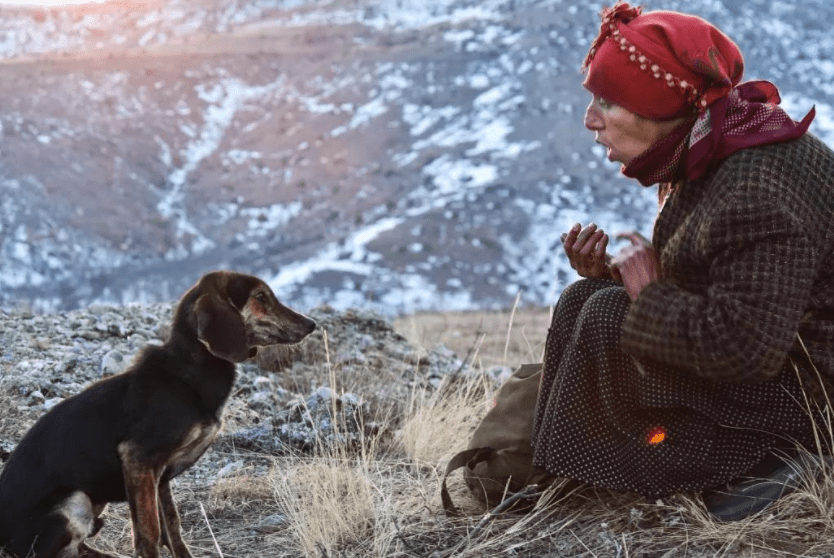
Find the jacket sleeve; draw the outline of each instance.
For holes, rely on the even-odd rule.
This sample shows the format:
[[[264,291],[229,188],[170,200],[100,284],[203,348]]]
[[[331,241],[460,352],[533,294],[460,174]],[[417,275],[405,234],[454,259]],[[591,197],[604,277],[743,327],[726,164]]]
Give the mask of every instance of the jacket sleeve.
[[[729,202],[709,218],[709,222],[699,233],[707,264],[707,286],[701,292],[686,291],[673,281],[662,279],[647,286],[632,304],[626,318],[621,336],[621,347],[627,353],[675,367],[701,377],[721,381],[755,381],[770,378],[782,369],[788,352],[794,344],[799,324],[809,299],[816,270],[817,253],[803,224],[792,217],[787,209],[769,200],[740,203]]]

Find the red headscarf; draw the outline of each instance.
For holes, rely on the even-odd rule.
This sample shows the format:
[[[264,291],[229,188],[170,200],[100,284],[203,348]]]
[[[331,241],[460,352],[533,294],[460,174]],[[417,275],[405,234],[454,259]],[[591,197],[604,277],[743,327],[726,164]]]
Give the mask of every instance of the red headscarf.
[[[740,149],[795,139],[805,134],[815,114],[813,107],[800,124],[795,122],[777,105],[781,101],[776,86],[766,81],[749,82],[739,85],[743,72],[743,57],[737,46],[717,28],[698,17],[669,11],[642,12],[642,8],[619,2],[612,8],[603,8],[600,33],[593,43],[582,68],[588,72],[584,85],[592,93],[645,118],[660,121],[688,117],[682,125],[623,169],[623,173],[638,180],[645,185],[672,181],[682,177],[694,179],[702,175],[713,162],[721,160]]]

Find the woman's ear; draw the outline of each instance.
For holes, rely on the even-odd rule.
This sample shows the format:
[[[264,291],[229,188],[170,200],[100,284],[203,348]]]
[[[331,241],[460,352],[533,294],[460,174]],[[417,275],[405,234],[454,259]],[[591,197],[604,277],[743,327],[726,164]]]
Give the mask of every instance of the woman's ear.
[[[244,323],[239,311],[230,303],[215,295],[203,295],[196,302],[194,308],[197,325],[197,337],[206,347],[210,353],[219,358],[235,363],[241,362],[247,359],[249,354]]]

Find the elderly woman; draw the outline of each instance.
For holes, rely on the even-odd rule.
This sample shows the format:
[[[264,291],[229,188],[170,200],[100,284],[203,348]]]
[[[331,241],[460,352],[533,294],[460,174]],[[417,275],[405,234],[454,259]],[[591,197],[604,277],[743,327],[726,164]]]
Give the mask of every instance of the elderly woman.
[[[718,29],[698,17],[672,12],[643,10],[621,2],[602,12],[602,26],[585,62],[585,86],[593,96],[584,123],[626,175],[646,186],[660,184],[661,205],[651,244],[634,233],[625,236],[633,243],[612,260],[606,256],[607,234],[594,226],[573,225],[563,245],[574,269],[584,278],[565,289],[556,307],[545,350],[544,371],[533,430],[534,464],[552,474],[596,486],[657,497],[680,491],[704,491],[707,508],[722,520],[738,519],[761,509],[780,495],[792,466],[784,457],[796,453],[797,444],[815,450],[814,421],[826,405],[834,366],[834,152],[807,131],[814,109],[800,122],[792,121],[780,107],[777,88],[765,81],[740,83],[744,63],[738,47]]]

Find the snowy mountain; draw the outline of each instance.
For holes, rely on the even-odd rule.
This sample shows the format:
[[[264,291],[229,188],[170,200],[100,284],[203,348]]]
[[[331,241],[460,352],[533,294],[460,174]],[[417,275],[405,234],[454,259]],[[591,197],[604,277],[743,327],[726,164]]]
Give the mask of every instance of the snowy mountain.
[[[549,304],[574,276],[559,251],[559,236],[574,222],[595,222],[610,232],[634,229],[650,235],[657,193],[621,177],[581,124],[587,97],[578,68],[599,26],[599,4],[566,0],[115,0],[107,4],[57,8],[0,8],[0,308],[22,304],[40,311],[66,310],[94,303],[152,302],[176,298],[206,270],[229,267],[266,277],[279,296],[304,309],[326,302],[337,308],[360,306],[391,314],[420,310],[507,307],[520,295],[522,303]],[[821,1],[656,0],[646,8],[683,10],[713,21],[739,43],[747,59],[746,79],[770,79],[781,88],[785,108],[797,120],[816,104],[815,133],[834,145],[834,42],[824,24],[834,18],[834,5]]]

